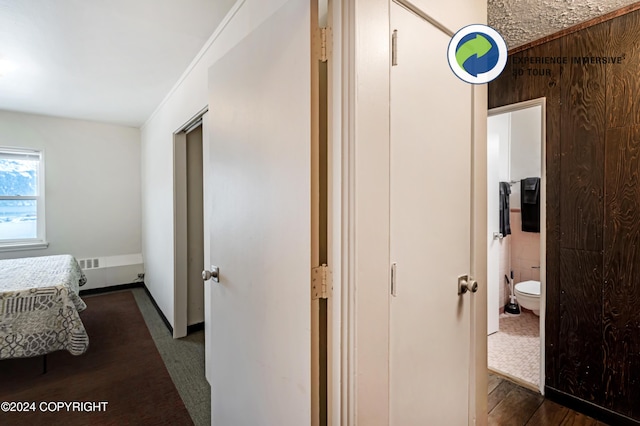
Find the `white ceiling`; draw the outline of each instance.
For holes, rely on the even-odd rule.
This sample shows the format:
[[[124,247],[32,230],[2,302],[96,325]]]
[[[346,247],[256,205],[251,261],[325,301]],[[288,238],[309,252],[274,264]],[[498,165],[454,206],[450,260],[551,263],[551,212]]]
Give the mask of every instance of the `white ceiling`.
[[[0,0],[0,109],[109,122],[138,127],[146,120],[173,86],[211,35],[233,0]]]
[[[173,86],[205,43],[235,0],[0,0],[0,109],[107,122],[137,127],[143,124]],[[629,0],[488,0],[488,23],[504,35],[510,49],[635,2]]]

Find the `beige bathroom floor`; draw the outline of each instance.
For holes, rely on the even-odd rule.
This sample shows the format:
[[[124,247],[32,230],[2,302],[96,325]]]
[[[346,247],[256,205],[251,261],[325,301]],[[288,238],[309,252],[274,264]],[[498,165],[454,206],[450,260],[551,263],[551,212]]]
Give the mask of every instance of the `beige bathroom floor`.
[[[539,317],[530,312],[523,311],[520,316],[510,316],[502,313],[499,318],[499,331],[488,337],[488,363],[489,369],[528,383],[535,389],[539,388],[540,370],[540,352]]]

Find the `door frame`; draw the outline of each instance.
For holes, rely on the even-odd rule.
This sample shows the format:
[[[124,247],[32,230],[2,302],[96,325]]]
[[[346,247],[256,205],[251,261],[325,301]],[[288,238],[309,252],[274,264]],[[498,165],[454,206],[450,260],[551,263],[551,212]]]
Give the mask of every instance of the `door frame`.
[[[545,377],[545,332],[546,310],[546,236],[547,232],[546,227],[546,200],[547,196],[546,191],[547,184],[546,169],[546,96],[534,99],[507,105],[488,110],[488,117],[506,113],[509,113],[537,106],[541,107],[541,184],[540,201],[541,205],[540,218],[540,223],[545,225],[540,227],[540,283],[541,287],[540,302],[540,314],[539,318],[540,326],[540,368],[539,391],[544,396]]]
[[[389,205],[389,171],[388,157],[390,138],[389,98],[390,78],[390,2],[394,1],[406,7],[416,8],[403,0],[353,0],[342,4],[340,11],[341,32],[334,29],[334,45],[340,48],[338,65],[341,69],[342,87],[337,90],[341,101],[332,103],[341,107],[342,145],[338,155],[334,150],[334,162],[341,164],[341,203],[340,208],[341,269],[340,273],[342,306],[340,335],[341,349],[341,424],[389,424],[389,219],[388,209],[371,209],[377,205]],[[469,371],[469,424],[487,424],[487,251],[486,242],[487,226],[486,199],[487,147],[487,86],[471,86],[473,103],[472,122],[472,197],[471,274],[481,286],[471,299],[471,349]]]
[[[188,322],[187,316],[188,312],[187,280],[188,272],[187,246],[188,242],[187,231],[187,197],[186,193],[187,183],[186,175],[187,165],[186,151],[187,131],[202,121],[203,131],[203,148],[205,144],[204,138],[208,136],[206,123],[202,118],[209,109],[206,105],[173,133],[173,168],[172,172],[173,180],[173,252],[174,274],[173,280],[174,294],[173,339],[187,336]],[[205,222],[205,232],[207,227]]]

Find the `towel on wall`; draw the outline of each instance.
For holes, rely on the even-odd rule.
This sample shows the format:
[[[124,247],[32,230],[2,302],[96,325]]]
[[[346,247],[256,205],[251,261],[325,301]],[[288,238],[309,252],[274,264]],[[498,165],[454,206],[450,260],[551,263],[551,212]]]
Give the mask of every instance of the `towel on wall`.
[[[509,182],[500,182],[499,185],[499,232],[505,237],[511,233],[510,218],[509,195],[511,194],[511,190]]]
[[[540,232],[540,177],[529,177],[521,180],[521,209],[522,231],[527,232]]]

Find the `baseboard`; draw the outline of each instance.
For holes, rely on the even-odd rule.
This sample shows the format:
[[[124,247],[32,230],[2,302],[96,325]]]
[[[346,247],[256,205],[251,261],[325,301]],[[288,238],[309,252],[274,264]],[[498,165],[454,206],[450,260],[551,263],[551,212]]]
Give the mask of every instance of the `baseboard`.
[[[545,397],[552,401],[589,416],[611,425],[622,426],[640,426],[640,421],[628,417],[574,396],[550,387],[545,386]]]
[[[167,319],[146,286],[145,284],[143,287],[152,304],[158,313],[160,317],[169,331],[171,336],[173,336],[173,328],[170,323]]]
[[[118,285],[105,287],[86,289],[81,289],[79,293],[80,296],[86,296],[100,294],[114,291],[118,291],[142,287],[144,286],[144,282],[137,282],[135,283],[124,284]]]
[[[187,334],[191,334],[191,333],[199,331],[204,330],[204,322],[200,322],[200,323],[193,324],[188,326],[187,329]]]
[[[157,304],[155,300],[149,291],[144,282],[136,282],[138,283],[133,283],[90,289],[80,290],[79,296],[86,296],[99,294],[136,288],[143,288],[149,299],[172,336],[173,336],[173,328]],[[204,323],[200,324],[195,324],[189,327],[194,327],[194,332],[204,328]]]
[[[132,254],[91,258],[84,258],[76,257],[87,279],[84,289],[90,289],[107,287],[113,284],[125,284],[138,281],[137,277],[144,274],[144,267],[142,253]]]

